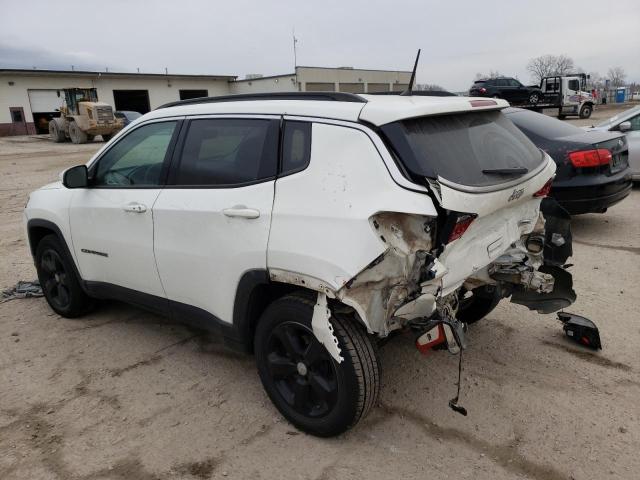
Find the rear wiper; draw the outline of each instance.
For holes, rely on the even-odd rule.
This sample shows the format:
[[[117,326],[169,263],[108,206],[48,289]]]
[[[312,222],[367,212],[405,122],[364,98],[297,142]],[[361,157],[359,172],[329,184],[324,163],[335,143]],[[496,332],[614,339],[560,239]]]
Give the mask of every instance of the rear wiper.
[[[483,175],[484,174],[510,175],[522,175],[528,173],[528,169],[523,167],[515,167],[511,168],[507,168],[487,169],[482,170]]]

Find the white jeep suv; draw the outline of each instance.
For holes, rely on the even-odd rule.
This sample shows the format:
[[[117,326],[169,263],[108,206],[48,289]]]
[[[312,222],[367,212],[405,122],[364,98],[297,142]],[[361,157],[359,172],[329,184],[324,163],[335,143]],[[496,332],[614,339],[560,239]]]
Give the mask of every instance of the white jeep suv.
[[[187,100],[163,106],[132,123],[83,165],[66,170],[59,181],[32,192],[24,213],[28,238],[40,281],[50,307],[65,318],[87,313],[95,298],[120,299],[221,334],[230,346],[254,354],[264,388],[279,411],[298,428],[323,437],[338,434],[358,422],[376,402],[380,381],[377,341],[397,331],[414,330],[420,350],[440,344],[454,353],[464,346],[464,324],[480,320],[504,297],[542,312],[552,312],[575,301],[570,276],[562,266],[572,251],[568,215],[546,197],[556,164],[532,144],[501,112],[507,101],[457,97],[385,96],[296,92]]]

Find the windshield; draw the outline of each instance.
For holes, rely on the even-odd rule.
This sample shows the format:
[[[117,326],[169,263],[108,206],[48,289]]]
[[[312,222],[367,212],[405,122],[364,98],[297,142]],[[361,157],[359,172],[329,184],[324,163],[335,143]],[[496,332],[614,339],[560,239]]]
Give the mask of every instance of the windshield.
[[[539,166],[544,158],[542,153],[501,111],[483,111],[437,116],[422,117],[390,123],[381,128],[406,169],[414,175],[435,178],[439,177],[463,185],[480,187],[494,185],[511,181]]]
[[[632,108],[610,118],[594,126],[599,127],[605,127],[614,124],[619,121],[625,118],[635,112],[640,112],[640,105],[639,105]]]

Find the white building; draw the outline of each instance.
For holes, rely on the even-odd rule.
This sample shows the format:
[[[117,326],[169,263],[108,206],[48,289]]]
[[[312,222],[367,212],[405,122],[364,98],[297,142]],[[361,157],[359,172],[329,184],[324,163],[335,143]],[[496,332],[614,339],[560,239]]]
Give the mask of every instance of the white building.
[[[112,105],[115,110],[129,110],[145,113],[165,103],[188,98],[248,93],[299,91],[338,91],[356,93],[405,90],[412,72],[402,71],[370,70],[350,68],[297,67],[295,73],[238,80],[236,76],[222,75],[188,75],[73,71],[13,69],[0,69],[0,136],[42,133],[48,133],[48,122],[57,112],[64,96],[60,90],[66,88],[96,88],[99,100]]]
[[[291,91],[330,91],[356,93],[365,93],[395,91],[401,91],[406,88],[410,79],[411,72],[405,71],[399,71],[356,69],[351,67],[332,68],[301,66],[296,68],[294,73],[265,77],[237,80],[230,83],[231,93],[249,93]]]
[[[235,80],[236,76],[176,75],[121,73],[103,72],[0,69],[0,135],[18,135],[28,133],[48,133],[48,120],[57,114],[56,110],[61,106],[64,95],[60,90],[66,88],[96,88],[99,100],[110,104],[117,110],[131,110],[145,113],[165,103],[181,99],[203,96],[225,95],[229,93],[229,82]]]

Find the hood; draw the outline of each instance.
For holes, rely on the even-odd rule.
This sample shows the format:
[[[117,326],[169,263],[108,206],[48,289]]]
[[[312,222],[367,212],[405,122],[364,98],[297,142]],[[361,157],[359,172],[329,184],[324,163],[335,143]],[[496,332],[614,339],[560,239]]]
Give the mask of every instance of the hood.
[[[58,181],[52,182],[41,187],[37,190],[44,190],[59,189],[63,187],[62,185],[62,181],[60,180]]]

